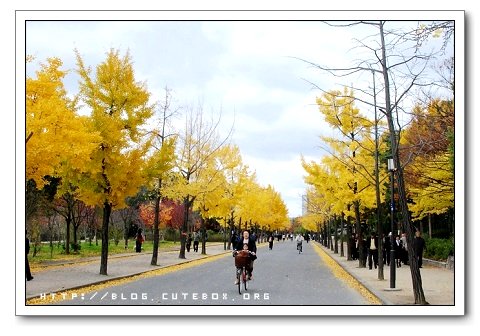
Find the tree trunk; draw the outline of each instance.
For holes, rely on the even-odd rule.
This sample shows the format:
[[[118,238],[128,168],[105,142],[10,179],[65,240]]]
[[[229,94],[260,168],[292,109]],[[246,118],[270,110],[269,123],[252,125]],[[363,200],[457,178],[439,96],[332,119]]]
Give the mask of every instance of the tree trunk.
[[[65,252],[68,256],[70,253],[70,226],[72,219],[71,214],[69,210],[67,210],[68,212],[66,218],[66,229],[65,248]]]
[[[384,79],[385,89],[385,102],[387,122],[390,134],[390,138],[392,149],[392,155],[395,163],[399,200],[402,216],[407,237],[410,267],[412,279],[412,283],[415,301],[415,304],[429,304],[426,302],[422,286],[422,281],[417,261],[414,257],[413,248],[413,244],[414,236],[407,204],[403,174],[403,170],[400,161],[393,117],[391,101],[390,101],[389,78],[387,63],[385,43],[385,38],[383,28],[384,23],[382,20],[379,26],[380,30],[381,46],[382,52],[381,59],[382,71]]]
[[[428,214],[428,232],[429,238],[432,238],[432,229],[431,214]]]
[[[347,260],[350,261],[352,260],[352,253],[355,246],[354,245],[355,243],[352,237],[353,236],[353,232],[352,227],[350,224],[349,218],[347,218]],[[342,219],[344,215],[342,212]]]
[[[236,230],[235,229],[233,221],[233,219],[230,221],[229,219],[228,229],[229,227],[229,234],[227,244],[227,249],[230,250],[232,249],[232,241],[231,243],[232,237],[232,231]]]
[[[412,280],[412,285],[414,294],[415,304],[424,305],[428,304],[425,297],[422,285],[422,281],[420,271],[413,247],[414,243],[415,232],[410,219],[410,214],[407,207],[405,190],[403,176],[403,170],[400,166],[397,170],[397,181],[400,205],[402,214],[407,241],[407,248],[409,261]],[[398,152],[397,157],[398,159]]]
[[[355,217],[356,225],[356,229],[358,236],[358,238],[359,268],[366,268],[366,257],[364,249],[363,231],[361,227],[360,210],[360,205],[358,201],[355,201],[354,204]]]
[[[108,245],[109,241],[108,237],[109,235],[109,224],[112,205],[105,200],[103,211],[102,234],[101,258],[100,273],[102,275],[108,275],[107,271],[108,255]]]
[[[50,249],[50,258],[53,258],[53,252],[54,246],[53,242],[54,238],[54,234],[53,227],[50,231],[50,239],[49,243]]]
[[[129,228],[132,221],[130,220],[132,219],[126,219],[128,220],[124,220],[124,249],[127,250],[128,250],[128,246],[129,232]]]
[[[157,264],[158,255],[159,243],[159,224],[160,202],[161,198],[159,195],[155,200],[155,213],[154,217],[153,234],[153,250],[152,254],[151,265],[156,266]],[[161,179],[159,182],[159,186],[161,186]]]
[[[74,248],[74,252],[77,252],[78,250],[78,237],[77,239],[78,224],[77,226],[74,222],[73,227],[73,240]]]
[[[336,220],[336,216],[335,214],[333,219],[334,223],[334,253],[337,254],[338,254],[338,221]]]
[[[184,218],[180,234],[180,247],[179,258],[182,259],[186,259],[185,253],[186,243],[186,234],[188,227],[189,213],[190,203],[189,196],[188,196],[184,198]]]
[[[341,236],[340,255],[342,257],[344,257],[344,228],[343,230],[344,224],[343,219],[343,215],[342,213],[340,220],[341,234],[340,238]]]
[[[324,222],[323,231],[324,232],[323,239],[323,245],[328,248],[328,236],[327,232],[328,228],[328,221],[326,222]]]
[[[202,255],[206,255],[206,227],[205,220],[202,216],[201,221],[202,243],[201,253]]]
[[[383,226],[381,220],[381,206],[380,193],[379,170],[379,160],[378,127],[377,104],[376,97],[375,74],[372,70],[374,95],[375,123],[374,127],[375,129],[375,181],[376,203],[376,218],[377,222],[378,252],[378,280],[384,280],[384,276],[383,249]],[[387,254],[391,251],[386,251]]]
[[[333,253],[334,249],[332,237],[332,233],[331,235],[332,229],[331,217],[330,219],[329,217],[327,224],[328,222],[328,247]]]

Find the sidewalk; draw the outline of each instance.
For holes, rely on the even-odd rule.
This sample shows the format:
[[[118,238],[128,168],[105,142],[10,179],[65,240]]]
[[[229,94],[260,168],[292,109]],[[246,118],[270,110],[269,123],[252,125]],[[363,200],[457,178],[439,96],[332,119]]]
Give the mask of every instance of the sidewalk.
[[[384,280],[378,280],[378,269],[371,269],[358,267],[358,260],[351,261],[347,261],[346,256],[340,257],[340,245],[339,248],[339,253],[336,254],[331,250],[320,244],[317,244],[346,271],[355,278],[386,305],[415,305],[414,298],[411,273],[409,265],[403,265],[395,270],[395,290],[390,290],[390,266],[385,265],[383,270]],[[426,301],[431,305],[455,305],[454,294],[454,271],[430,265],[424,261],[424,264],[420,271],[422,282],[422,286]],[[346,246],[343,252],[346,254]]]
[[[108,276],[99,275],[99,257],[78,260],[74,263],[70,262],[58,263],[33,272],[34,280],[26,283],[26,299],[38,297],[43,294],[56,293],[85,286],[128,277],[149,271],[189,262],[231,252],[225,251],[223,243],[207,243],[206,251],[207,255],[203,255],[199,252],[186,252],[186,259],[178,259],[179,250],[175,250],[170,252],[160,251],[157,266],[150,265],[151,253],[129,253],[109,256],[108,263]],[[414,299],[410,268],[404,265],[396,270],[395,292],[390,290],[390,267],[384,266],[384,280],[378,280],[378,269],[358,268],[358,261],[349,261],[318,243],[323,250],[351,275],[355,278],[386,305],[414,305]],[[425,265],[421,270],[422,284],[426,300],[431,305],[454,305],[454,271],[432,266]]]
[[[32,272],[34,280],[26,282],[26,299],[38,297],[43,294],[56,293],[60,293],[67,290],[124,278],[144,273],[150,271],[214,256],[225,253],[231,253],[231,251],[224,251],[224,243],[207,243],[206,248],[207,255],[201,255],[201,244],[199,247],[199,252],[193,252],[193,248],[189,252],[185,252],[187,259],[179,259],[179,250],[167,251],[159,251],[157,262],[157,266],[150,265],[152,253],[127,253],[108,256],[108,261],[107,276],[99,274],[100,266],[100,258],[98,257],[81,259],[74,262],[68,261],[61,263],[56,262],[47,267]]]

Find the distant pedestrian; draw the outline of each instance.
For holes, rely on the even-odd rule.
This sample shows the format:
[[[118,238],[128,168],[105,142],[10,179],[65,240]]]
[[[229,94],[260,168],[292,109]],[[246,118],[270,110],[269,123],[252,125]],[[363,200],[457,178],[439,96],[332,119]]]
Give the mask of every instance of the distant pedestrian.
[[[391,262],[396,262],[396,266],[399,267],[401,267],[401,263],[403,248],[403,244],[399,236],[397,235],[394,243],[395,259],[396,260],[391,260]]]
[[[300,252],[298,253],[302,253],[302,243],[304,239],[304,238],[302,234],[298,234],[296,238],[297,246],[297,250]]]
[[[195,232],[194,235],[193,246],[194,252],[198,252],[199,241],[200,239],[200,234],[197,232]]]
[[[378,239],[375,233],[373,231],[370,236],[367,240],[368,254],[368,264],[370,271],[372,268],[372,258],[373,260],[374,267],[376,270],[378,263]]]
[[[423,260],[423,252],[425,248],[425,241],[423,237],[421,237],[421,233],[418,229],[416,232],[416,236],[414,239],[413,245],[413,249],[415,254],[415,258],[417,259],[417,263],[419,268],[422,268]]]
[[[145,239],[143,233],[143,231],[140,227],[137,232],[136,239],[136,252],[139,253],[140,253],[142,249],[142,245]]]
[[[407,265],[409,264],[408,257],[408,249],[407,238],[405,233],[402,233],[400,240],[402,241],[402,252],[401,261],[405,264],[403,265]]]
[[[357,260],[358,256],[357,242],[356,237],[354,234],[351,234],[350,238],[348,242],[350,249],[349,248],[351,260]]]
[[[273,235],[269,235],[268,239],[269,249],[270,250],[272,250],[273,246],[273,243],[274,239]]]
[[[31,273],[30,267],[29,265],[28,256],[30,249],[30,242],[27,236],[27,231],[25,231],[26,236],[25,239],[26,244],[25,247],[25,261],[26,279],[28,281],[30,281],[34,279]]]
[[[192,236],[191,233],[189,233],[187,238],[186,245],[187,252],[190,252],[192,240]]]

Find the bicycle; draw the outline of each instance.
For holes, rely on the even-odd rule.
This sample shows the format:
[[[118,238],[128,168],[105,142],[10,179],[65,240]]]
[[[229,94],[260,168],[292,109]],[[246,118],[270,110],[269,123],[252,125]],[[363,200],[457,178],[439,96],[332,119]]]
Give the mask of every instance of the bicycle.
[[[297,244],[297,248],[299,255],[302,251],[302,241],[298,241]]]
[[[247,267],[249,267],[251,261],[250,256],[251,252],[242,250],[243,251],[235,251],[233,255],[235,258],[236,274],[238,289],[239,294],[241,295],[241,291],[242,283],[246,292],[248,289],[248,282]]]

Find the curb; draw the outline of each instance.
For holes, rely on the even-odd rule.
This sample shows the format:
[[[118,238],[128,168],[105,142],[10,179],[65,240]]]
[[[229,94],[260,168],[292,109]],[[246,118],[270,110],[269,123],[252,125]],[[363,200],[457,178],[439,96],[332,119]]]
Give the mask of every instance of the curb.
[[[64,292],[83,288],[107,283],[130,278],[154,271],[159,270],[166,269],[180,265],[187,264],[201,260],[223,255],[232,252],[227,250],[227,251],[216,254],[208,255],[195,259],[191,260],[186,259],[183,261],[172,264],[171,265],[159,266],[156,268],[144,271],[131,274],[114,277],[108,279],[92,282],[82,285],[65,288],[60,289],[52,292]],[[30,300],[40,299],[42,295],[35,295],[31,296],[26,296],[26,304]],[[174,250],[169,252],[175,252]]]
[[[325,250],[326,248],[322,245],[315,241],[314,243],[327,255],[330,260],[331,260],[337,265],[344,270],[344,272],[348,274],[351,278],[355,279],[361,286],[373,296],[383,305],[393,305],[393,303],[386,300],[380,296],[379,296],[377,291],[376,290],[371,288],[368,284],[365,283],[361,280],[356,277],[351,273],[341,264],[330,255],[330,253]]]

